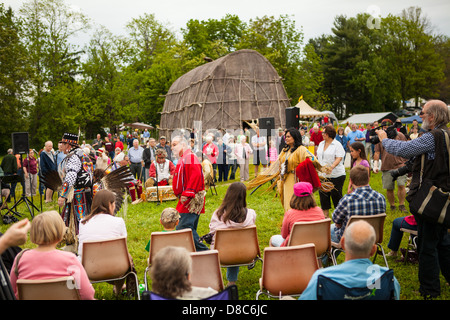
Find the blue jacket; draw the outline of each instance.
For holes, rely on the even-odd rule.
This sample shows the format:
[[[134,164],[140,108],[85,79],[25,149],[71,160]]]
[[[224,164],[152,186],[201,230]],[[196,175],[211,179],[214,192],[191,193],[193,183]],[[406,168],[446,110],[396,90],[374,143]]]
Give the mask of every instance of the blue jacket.
[[[40,173],[41,175],[44,174],[49,171],[54,170],[56,171],[57,169],[57,163],[56,156],[54,155],[52,155],[54,161],[51,160],[51,159],[45,151],[42,151],[40,157]]]
[[[335,139],[340,142],[343,146],[345,151],[348,152],[348,149],[347,144],[348,140],[347,136],[343,135],[342,137],[338,135],[336,135]]]

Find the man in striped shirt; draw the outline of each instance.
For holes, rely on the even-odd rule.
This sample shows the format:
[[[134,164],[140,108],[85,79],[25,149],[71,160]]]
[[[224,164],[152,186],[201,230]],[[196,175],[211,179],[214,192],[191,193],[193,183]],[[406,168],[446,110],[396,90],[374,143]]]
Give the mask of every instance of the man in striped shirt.
[[[352,168],[350,172],[350,179],[355,187],[356,189],[351,193],[344,196],[339,202],[332,216],[334,223],[331,228],[331,240],[334,242],[339,242],[343,234],[348,221],[352,215],[373,215],[387,212],[386,211],[386,201],[384,195],[372,189],[369,185],[369,177],[367,168],[359,165]]]

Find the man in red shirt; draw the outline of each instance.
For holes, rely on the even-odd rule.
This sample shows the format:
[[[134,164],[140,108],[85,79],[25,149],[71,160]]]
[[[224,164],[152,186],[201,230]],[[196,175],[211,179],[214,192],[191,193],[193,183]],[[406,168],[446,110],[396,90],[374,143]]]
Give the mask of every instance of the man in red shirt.
[[[318,126],[314,126],[310,136],[310,141],[314,142],[315,154],[317,156],[316,151],[319,144],[323,139],[322,133]]]
[[[173,156],[178,158],[178,160],[173,177],[173,190],[175,195],[179,199],[176,209],[180,214],[180,218],[179,223],[176,229],[179,230],[187,228],[191,229],[193,234],[194,242],[197,251],[209,250],[205,244],[199,242],[199,236],[197,232],[197,228],[200,214],[205,213],[205,189],[204,178],[201,165],[196,155],[192,153],[187,140],[181,136],[177,136],[172,139],[172,148]]]
[[[122,142],[118,136],[115,136],[115,144],[114,149],[119,148],[121,149],[122,152],[124,148],[124,146]]]

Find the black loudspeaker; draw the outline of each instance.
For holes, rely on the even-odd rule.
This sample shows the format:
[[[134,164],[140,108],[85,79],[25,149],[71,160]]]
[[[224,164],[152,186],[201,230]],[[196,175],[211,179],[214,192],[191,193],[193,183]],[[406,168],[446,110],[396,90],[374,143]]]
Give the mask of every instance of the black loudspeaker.
[[[16,154],[28,154],[29,150],[29,139],[28,132],[14,132],[16,133],[12,133],[12,141],[13,153]]]
[[[258,121],[258,126],[260,130],[267,130],[264,132],[270,132],[275,129],[275,120],[272,116],[271,118],[259,118]]]
[[[293,127],[297,129],[299,129],[299,111],[300,109],[296,107],[290,107],[285,109],[286,121],[286,129],[288,129]]]

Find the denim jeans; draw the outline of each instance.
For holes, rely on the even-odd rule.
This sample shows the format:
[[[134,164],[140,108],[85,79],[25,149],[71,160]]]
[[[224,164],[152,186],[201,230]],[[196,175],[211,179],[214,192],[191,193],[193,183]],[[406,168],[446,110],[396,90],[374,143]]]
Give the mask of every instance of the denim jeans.
[[[237,267],[227,267],[227,272],[226,277],[229,282],[236,282],[238,278],[239,268],[239,266],[235,266]]]
[[[200,242],[199,241],[199,236],[197,232],[198,223],[200,215],[193,213],[180,213],[180,216],[179,223],[176,228],[176,230],[187,229],[185,228],[190,228],[192,231],[194,242],[196,249],[196,251],[202,251],[210,249],[204,244]]]
[[[417,230],[417,226],[408,224],[405,220],[403,216],[398,218],[394,219],[391,232],[390,238],[387,247],[393,251],[398,251],[400,246],[403,235],[403,232],[399,228],[403,228],[411,230]]]

